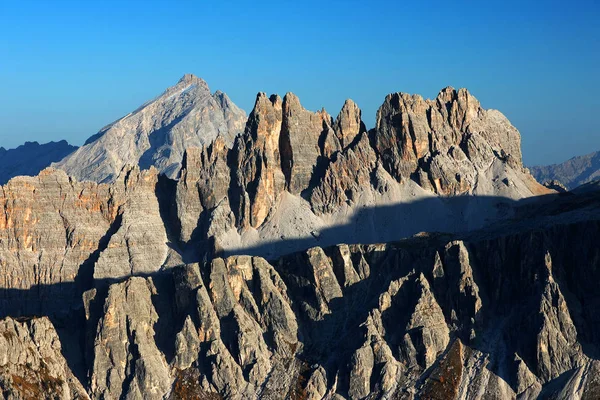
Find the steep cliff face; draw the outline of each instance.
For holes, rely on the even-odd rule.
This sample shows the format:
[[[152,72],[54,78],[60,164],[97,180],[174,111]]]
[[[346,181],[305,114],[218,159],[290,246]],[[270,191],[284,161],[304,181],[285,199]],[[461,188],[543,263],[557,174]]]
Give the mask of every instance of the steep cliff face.
[[[79,182],[57,169],[47,169],[35,177],[18,177],[3,185],[0,200],[0,307],[2,317],[37,317],[26,323],[5,319],[5,330],[31,329],[44,323],[62,342],[49,357],[59,371],[48,378],[40,365],[17,359],[0,371],[3,397],[25,398],[35,391],[41,397],[74,397],[84,387],[81,397],[102,398],[366,398],[480,398],[483,393],[500,398],[568,397],[598,393],[598,326],[595,311],[600,301],[592,284],[598,280],[600,254],[594,240],[600,235],[598,194],[591,188],[580,193],[530,197],[551,192],[533,180],[521,163],[518,132],[497,111],[483,110],[467,91],[447,88],[434,101],[398,93],[388,96],[379,111],[377,127],[367,132],[356,104],[348,100],[335,120],[323,110],[315,113],[304,109],[295,95],[281,97],[259,94],[243,133],[230,146],[227,138],[219,136],[206,145],[186,149],[177,181],[159,173],[156,168],[123,167],[112,183]],[[11,346],[20,349],[42,346],[24,332]],[[423,231],[434,232],[397,241]]]
[[[47,307],[59,309],[67,306],[92,284],[92,279],[117,278],[134,274],[155,272],[167,263],[168,248],[165,228],[155,193],[159,174],[155,169],[144,171],[133,168],[124,170],[117,181],[111,185],[74,181],[60,170],[46,169],[39,176],[14,178],[2,188],[1,198],[0,231],[1,300],[6,307],[19,312],[36,313]]]
[[[80,326],[86,370],[82,383],[90,398],[239,398],[302,399],[425,398],[444,399],[489,398],[555,399],[594,398],[600,393],[599,328],[597,313],[600,295],[594,286],[600,277],[600,248],[594,243],[600,232],[600,199],[597,194],[571,195],[523,208],[519,224],[504,223],[464,235],[424,234],[394,243],[370,245],[338,245],[326,248],[315,247],[268,262],[261,257],[237,256],[181,265],[150,277],[128,277],[113,283],[98,281],[83,297],[85,320]],[[15,388],[14,370],[24,377],[27,387],[43,387],[46,378],[34,365],[14,361],[0,373],[5,388]],[[9,337],[13,346],[29,346],[30,335],[1,334],[0,339]],[[49,360],[64,366],[58,344]],[[80,387],[61,385],[64,394]],[[52,331],[49,321],[33,320],[48,325],[46,331]],[[59,376],[71,376],[65,366]],[[2,326],[14,325],[10,318]]]
[[[87,140],[83,147],[52,166],[64,170],[71,176],[81,181],[112,182],[118,175],[125,165],[139,165],[143,170],[153,166],[166,175],[173,177],[177,176],[185,149],[191,146],[201,146],[209,143],[220,135],[231,145],[235,136],[243,131],[246,120],[245,112],[240,109],[223,93],[219,91],[212,94],[206,82],[196,76],[187,74],[174,86],[167,89],[163,94],[122,118],[109,125]]]
[[[148,274],[180,263],[197,261],[215,254],[247,254],[274,257],[311,247],[347,243],[375,243],[395,240],[423,231],[459,232],[477,228],[500,218],[510,217],[516,199],[549,191],[536,183],[521,165],[518,133],[498,112],[483,110],[469,92],[444,89],[434,102],[402,94],[389,95],[379,111],[377,128],[367,133],[356,105],[348,100],[335,120],[324,111],[313,113],[304,109],[296,96],[289,94],[282,98],[259,94],[245,129],[229,149],[228,141],[220,136],[203,148],[187,148],[177,182],[161,175],[154,169],[142,171],[137,167],[124,167],[111,185],[76,181],[59,170],[47,169],[36,177],[14,179],[2,188],[0,222],[0,263],[6,272],[1,275],[6,301],[14,294],[26,297],[34,286],[49,299],[77,296],[89,288],[92,279],[108,280],[136,274]],[[469,180],[457,170],[457,166],[469,169]],[[448,162],[450,155],[460,155],[461,163]],[[181,83],[200,85],[197,79],[189,77]],[[26,300],[12,307],[28,307]],[[177,89],[167,97],[178,95]]]
[[[423,186],[441,194],[488,194],[492,192],[509,196],[518,193],[542,193],[543,189],[536,185],[532,178],[523,172],[519,133],[499,111],[483,109],[477,99],[465,89],[455,90],[449,87],[442,90],[435,100],[423,100],[420,96],[398,93],[387,96],[383,105],[378,112],[375,145],[381,155],[384,166],[398,180],[416,179]],[[502,182],[507,177],[509,184]]]
[[[34,399],[90,399],[83,386],[70,370],[61,352],[62,348],[60,340],[50,320],[44,317],[20,322],[8,317],[0,321],[0,386],[2,399]]]
[[[445,88],[434,101],[399,93],[388,96],[379,111],[376,128],[367,133],[359,109],[352,101],[347,101],[335,120],[323,110],[315,113],[305,110],[295,95],[289,93],[283,98],[259,94],[243,134],[237,137],[233,147],[228,153],[222,146],[217,155],[219,168],[215,168],[215,159],[204,158],[193,166],[201,172],[193,176],[185,169],[185,180],[178,183],[178,191],[188,206],[201,211],[183,225],[201,220],[197,240],[212,240],[215,250],[227,253],[248,253],[275,256],[315,245],[327,245],[342,242],[373,242],[394,240],[423,230],[452,231],[481,227],[492,220],[506,216],[507,208],[504,202],[552,192],[536,182],[522,165],[519,133],[499,111],[482,109],[477,101],[468,91]],[[408,211],[397,213],[378,211],[365,213],[365,209],[404,203]],[[361,233],[334,228],[344,224],[357,225],[369,221]],[[196,193],[199,189],[213,201],[209,207],[200,206]],[[423,214],[426,209],[430,218],[425,220],[403,218],[408,214]],[[299,247],[289,247],[289,239],[305,239]],[[213,144],[201,150],[188,150],[193,153],[213,153]]]

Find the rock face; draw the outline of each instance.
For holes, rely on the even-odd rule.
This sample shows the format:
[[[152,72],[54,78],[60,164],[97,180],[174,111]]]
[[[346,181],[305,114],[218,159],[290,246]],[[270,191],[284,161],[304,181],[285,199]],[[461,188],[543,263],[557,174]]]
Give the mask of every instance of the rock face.
[[[125,165],[139,165],[143,170],[153,166],[166,175],[174,177],[180,168],[184,150],[191,146],[201,146],[210,142],[218,136],[222,136],[228,144],[232,143],[236,134],[243,131],[246,118],[244,111],[240,109],[223,93],[218,91],[212,95],[206,82],[188,73],[176,85],[167,89],[163,94],[124,117],[107,126],[86,141],[83,147],[53,165],[79,180],[89,180],[99,182],[111,182],[116,178]]]
[[[0,386],[3,399],[89,399],[85,389],[70,370],[65,359],[61,353],[61,342],[54,328],[48,318],[44,317],[21,322],[7,317],[0,322]]]
[[[169,248],[165,227],[156,195],[159,175],[155,169],[140,171],[137,167],[124,171],[114,184],[110,185],[87,182],[75,182],[60,170],[47,169],[35,177],[16,177],[2,188],[0,199],[3,210],[0,220],[1,288],[0,293],[2,305],[13,312],[37,315],[47,307],[58,310],[69,305],[91,286],[93,279],[112,279],[134,274],[155,272],[168,263]]]
[[[521,166],[518,132],[496,111],[484,111],[468,92],[444,89],[434,102],[403,94],[389,95],[379,112],[377,128],[366,133],[357,105],[348,100],[335,121],[324,111],[313,113],[304,109],[292,93],[282,98],[259,94],[243,134],[237,136],[231,149],[221,136],[201,148],[187,148],[177,182],[159,174],[155,168],[142,171],[137,167],[124,167],[111,185],[77,181],[58,170],[46,169],[36,177],[15,178],[2,187],[0,198],[0,264],[2,268],[0,300],[18,312],[35,312],[27,307],[61,307],[90,288],[93,280],[108,280],[141,274],[148,274],[186,262],[196,262],[216,255],[247,254],[274,257],[315,246],[324,247],[339,243],[376,243],[399,239],[423,231],[459,232],[477,228],[500,218],[510,217],[516,199],[550,191],[535,182]],[[203,82],[188,76],[152,108],[197,89]],[[34,297],[55,300],[47,303],[28,302],[32,287],[38,291]],[[457,171],[467,167],[469,179]],[[136,118],[150,112],[142,108]],[[460,155],[461,162],[451,159],[451,155]]]
[[[154,169],[124,166],[110,183],[81,182],[52,167],[33,177],[16,177],[2,187],[0,198],[0,290],[0,332],[0,344],[8,355],[0,366],[2,396],[10,398],[48,397],[109,399],[168,398],[362,399],[367,398],[480,398],[483,393],[495,398],[593,398],[598,394],[599,296],[594,286],[599,278],[600,199],[593,186],[582,192],[533,197],[554,192],[538,184],[522,165],[518,133],[498,111],[483,110],[467,90],[444,89],[434,101],[398,93],[388,96],[379,111],[376,129],[366,131],[356,104],[348,100],[335,120],[326,111],[309,112],[292,93],[282,98],[260,93],[244,130],[230,145],[224,136],[185,151],[176,181]],[[196,90],[197,79],[187,77],[180,88],[157,100],[155,107]],[[143,108],[122,124],[145,121]],[[227,105],[227,98],[215,93],[211,99]],[[10,355],[13,348],[28,357]],[[44,362],[54,367],[47,375]]]
[[[66,156],[77,150],[77,146],[69,145],[65,140],[57,142],[52,142],[41,144],[34,142],[28,142],[14,149],[5,149],[0,146],[0,184],[4,185],[11,178],[22,175],[31,176],[37,175],[41,171],[50,166],[50,164],[61,160]]]
[[[422,186],[444,195],[465,193],[480,194],[489,194],[489,188],[479,188],[480,181],[490,181],[490,174],[498,175],[500,170],[507,172],[511,169],[521,175],[522,182],[512,183],[520,186],[520,190],[538,190],[522,171],[519,133],[499,111],[482,109],[478,101],[465,89],[455,90],[449,87],[442,90],[435,100],[423,100],[420,96],[397,93],[388,96],[378,112],[375,145],[381,156],[384,167],[395,178],[401,181],[415,177]],[[501,182],[493,188],[498,192],[502,191]]]
[[[135,277],[121,283],[110,286],[104,307],[103,314],[99,322],[94,343],[94,358],[90,386],[93,398],[162,399],[169,390],[171,382],[169,375],[169,369],[164,356],[157,348],[153,326],[158,320],[158,316],[154,308],[151,297],[156,291],[151,279]]]
[[[430,398],[437,399],[488,398],[508,399],[515,398],[595,398],[600,393],[599,324],[597,313],[600,296],[595,288],[600,272],[600,248],[594,244],[600,232],[600,198],[597,192],[545,198],[518,209],[520,223],[497,223],[483,230],[460,235],[426,234],[388,244],[315,247],[268,262],[261,257],[239,256],[212,259],[204,263],[181,264],[151,277],[133,276],[109,282],[98,279],[82,299],[85,316],[80,326],[80,341],[70,341],[68,345],[84,354],[86,379],[80,385],[62,356],[59,339],[47,318],[22,323],[6,317],[0,324],[0,347],[5,357],[0,360],[0,383],[6,398],[27,398],[34,389],[38,397],[85,398],[216,398],[293,398]]]
[[[189,149],[186,159],[194,162],[194,174],[187,165],[178,184],[178,197],[186,199],[185,209],[193,210],[192,215],[180,216],[182,226],[187,226],[185,237],[189,241],[191,230],[199,226],[194,239],[211,242],[216,252],[257,254],[272,257],[315,245],[388,241],[424,230],[453,231],[480,227],[494,219],[507,216],[506,201],[553,192],[535,181],[522,165],[519,133],[498,111],[481,109],[478,101],[467,91],[445,88],[434,101],[399,93],[388,96],[379,111],[376,128],[368,132],[360,119],[361,112],[351,100],[347,101],[335,121],[324,110],[314,113],[303,108],[295,95],[289,93],[283,98],[259,94],[243,134],[237,137],[231,151],[218,142],[199,150]],[[356,226],[365,224],[359,232],[338,227],[345,224]],[[201,198],[211,199],[208,206],[198,199],[198,190]],[[452,197],[457,195],[488,196],[484,197]]]
[[[569,189],[573,189],[579,186],[592,181],[600,179],[600,151],[572,158],[562,163],[545,166],[536,166],[530,167],[530,171],[538,181],[543,182],[556,180],[565,186]]]
[[[165,234],[172,236],[170,250],[196,262],[202,253],[248,254],[272,257],[318,245],[325,246],[339,243],[384,242],[412,235],[420,231],[461,231],[478,228],[495,220],[510,216],[512,201],[554,191],[538,184],[522,165],[519,132],[496,110],[484,110],[467,90],[443,89],[435,100],[424,100],[419,96],[400,93],[388,95],[378,112],[376,128],[367,132],[357,105],[348,99],[335,120],[324,110],[313,112],[304,109],[296,96],[290,93],[282,98],[260,93],[243,132],[233,139],[233,131],[242,130],[239,115],[222,92],[211,95],[204,81],[192,76],[187,76],[157,99],[108,127],[87,144],[57,165],[80,179],[114,181],[126,175],[125,163],[139,164],[142,168],[153,164],[168,176],[179,176],[177,181],[155,177],[156,201],[141,194],[138,205],[155,214],[158,202],[165,232],[160,227],[159,219],[143,221],[159,228],[128,239],[117,235],[99,258],[108,274],[96,278],[123,276],[126,270],[113,271],[111,257],[121,257],[140,240],[148,241],[154,264],[165,259],[165,247],[153,245],[165,242]],[[144,213],[132,207],[119,221],[129,226]],[[140,266],[134,251],[131,255],[135,271],[154,271],[158,265]],[[154,161],[146,163],[149,153]]]

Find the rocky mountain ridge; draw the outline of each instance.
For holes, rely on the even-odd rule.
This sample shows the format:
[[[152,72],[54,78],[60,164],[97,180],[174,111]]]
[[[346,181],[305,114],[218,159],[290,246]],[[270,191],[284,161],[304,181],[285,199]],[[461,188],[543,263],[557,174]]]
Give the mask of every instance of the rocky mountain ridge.
[[[600,252],[594,241],[600,233],[600,197],[597,192],[542,197],[519,206],[515,225],[507,221],[483,230],[460,235],[426,234],[387,244],[316,247],[270,261],[259,257],[237,256],[176,266],[162,273],[98,281],[81,296],[79,310],[66,321],[52,316],[59,334],[47,319],[5,320],[0,324],[0,348],[6,349],[6,357],[0,360],[0,385],[6,398],[44,397],[79,398],[151,398],[190,399],[195,398],[338,399],[389,398],[410,399],[479,399],[594,398],[600,391],[597,305],[600,300],[595,285],[598,279]],[[60,342],[78,343],[67,330],[78,325],[79,357],[62,357]],[[34,347],[30,360],[17,357],[21,348]]]
[[[226,94],[220,91],[212,93],[205,81],[191,74],[185,74],[175,86],[169,88],[162,94],[120,119],[108,125],[87,140],[80,149],[54,164],[55,167],[65,170],[69,175],[81,181],[110,182],[114,180],[125,165],[139,165],[143,170],[153,166],[166,175],[174,177],[179,170],[184,151],[187,147],[207,144],[219,135],[229,142],[244,129],[246,114],[232,102]]]
[[[243,134],[237,136],[231,149],[221,137],[202,148],[187,148],[178,181],[162,175],[154,168],[124,167],[113,184],[78,182],[61,171],[49,168],[36,177],[17,177],[1,188],[0,252],[5,270],[3,287],[27,291],[32,287],[62,283],[67,288],[59,294],[48,292],[48,298],[65,296],[67,304],[93,279],[114,279],[137,273],[151,273],[185,262],[195,262],[221,254],[246,254],[273,257],[319,245],[326,246],[341,243],[383,243],[425,231],[464,232],[511,215],[516,199],[549,192],[529,175],[521,163],[518,133],[499,112],[483,110],[467,90],[444,89],[435,101],[402,94],[388,95],[378,114],[378,127],[367,133],[360,119],[360,109],[349,100],[334,121],[324,110],[316,113],[305,110],[292,93],[282,98],[259,94]]]
[[[600,179],[600,152],[594,152],[586,155],[574,157],[562,163],[545,166],[536,166],[530,167],[531,174],[540,182],[557,181],[565,185],[570,190],[594,180]]]
[[[596,281],[598,253],[592,243],[599,227],[598,197],[595,191],[559,195],[537,183],[522,165],[519,132],[497,111],[484,109],[468,91],[445,88],[434,101],[400,93],[388,95],[377,115],[377,127],[367,131],[357,105],[348,100],[335,120],[324,110],[313,112],[304,109],[295,95],[269,96],[260,92],[243,132],[231,144],[219,136],[203,147],[186,149],[177,179],[135,165],[123,167],[112,183],[81,182],[52,167],[33,177],[16,177],[0,188],[0,309],[6,318],[0,332],[0,348],[7,348],[7,357],[0,359],[0,385],[4,398],[208,398],[479,398],[481,392],[497,398],[533,398],[544,395],[596,390],[595,294],[586,286]],[[15,351],[39,349],[23,359]],[[529,326],[525,323],[535,312],[541,316]],[[44,330],[43,341],[34,332]]]
[[[283,98],[259,94],[243,134],[237,137],[231,150],[220,140],[202,149],[188,149],[179,182],[178,198],[186,199],[190,191],[194,203],[197,191],[201,195],[201,207],[178,203],[184,207],[187,221],[182,220],[182,231],[190,232],[200,226],[204,226],[203,240],[211,238],[217,250],[242,253],[253,247],[275,243],[261,255],[275,255],[300,249],[286,246],[282,239],[319,238],[313,245],[333,244],[341,242],[380,242],[394,239],[394,235],[407,236],[423,230],[440,230],[475,229],[507,213],[505,206],[478,196],[494,196],[515,200],[552,191],[538,184],[522,165],[519,133],[498,110],[484,110],[468,91],[445,88],[434,101],[400,93],[389,95],[378,112],[377,127],[367,132],[360,118],[360,109],[351,101],[347,101],[335,121],[324,109],[314,113],[303,108],[295,95],[289,93]],[[420,202],[429,203],[429,215],[445,217],[428,220],[425,214],[414,208],[410,213],[384,214],[385,207],[401,203],[409,207]],[[332,228],[345,223],[362,227],[346,236]],[[366,222],[350,220],[363,217]],[[367,211],[378,208],[376,215]]]
[[[4,184],[13,177],[22,175],[33,176],[51,165],[51,163],[62,160],[67,155],[77,150],[77,146],[73,146],[62,140],[57,142],[50,142],[42,144],[35,142],[27,142],[13,149],[6,149],[0,146],[0,184]]]

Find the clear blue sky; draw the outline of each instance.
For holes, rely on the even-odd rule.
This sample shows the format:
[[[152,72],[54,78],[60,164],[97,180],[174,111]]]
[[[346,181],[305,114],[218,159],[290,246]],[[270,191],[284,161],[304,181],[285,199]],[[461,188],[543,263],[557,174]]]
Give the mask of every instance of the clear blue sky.
[[[257,92],[277,93],[296,92],[305,107],[314,110],[324,107],[335,116],[346,98],[353,98],[363,110],[364,121],[372,127],[377,109],[388,92],[403,91],[433,97],[445,86],[466,87],[487,107],[501,110],[521,132],[526,164],[555,162],[600,149],[600,1],[500,1],[456,2],[446,1],[237,1],[0,1],[0,146],[13,147],[27,140],[46,141],[64,139],[79,145],[102,127],[157,95],[189,71],[205,79],[213,90],[219,89],[228,93],[235,103],[250,112]]]

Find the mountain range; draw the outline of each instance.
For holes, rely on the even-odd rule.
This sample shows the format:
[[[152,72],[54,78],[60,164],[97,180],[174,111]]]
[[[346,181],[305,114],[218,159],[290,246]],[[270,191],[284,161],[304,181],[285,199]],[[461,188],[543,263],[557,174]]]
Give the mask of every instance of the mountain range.
[[[120,119],[110,124],[88,139],[83,146],[53,165],[79,180],[90,180],[98,182],[112,182],[126,165],[139,165],[143,170],[153,166],[166,176],[174,177],[180,169],[183,153],[187,147],[204,145],[209,143],[218,136],[222,137],[227,143],[231,144],[235,136],[243,130],[246,122],[246,113],[239,108],[223,93],[219,91],[212,93],[205,81],[187,73],[175,86],[169,88],[162,94]]]
[[[10,179],[15,176],[24,175],[32,176],[36,175],[42,170],[47,167],[53,162],[59,161],[76,150],[76,146],[69,145],[66,141],[62,140],[61,141],[42,144],[35,142],[28,142],[14,149],[6,149],[0,146],[0,184],[4,184]]]
[[[562,163],[545,166],[535,166],[529,168],[532,174],[539,182],[557,181],[565,185],[568,189],[572,189],[589,182],[600,179],[600,151],[585,155],[574,157]]]
[[[72,154],[32,177],[15,177],[2,187],[0,202],[0,384],[3,398],[184,399],[356,399],[373,398],[430,399],[595,398],[600,392],[599,292],[595,288],[600,272],[600,189],[595,182],[563,194],[539,184],[522,164],[520,134],[498,110],[485,110],[467,89],[443,88],[434,100],[399,92],[387,95],[377,113],[375,127],[367,129],[358,105],[348,99],[337,116],[306,110],[292,92],[282,97],[260,93],[248,118],[221,92],[211,93],[203,80],[187,74],[178,84],[133,113],[106,127]]]

